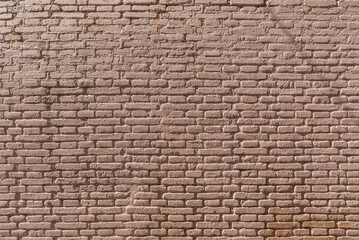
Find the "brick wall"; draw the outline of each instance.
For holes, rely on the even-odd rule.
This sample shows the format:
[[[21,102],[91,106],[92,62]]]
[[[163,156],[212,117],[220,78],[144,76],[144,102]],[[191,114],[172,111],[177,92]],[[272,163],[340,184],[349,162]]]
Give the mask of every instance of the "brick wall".
[[[359,238],[359,53],[359,0],[63,0],[1,0],[0,6],[0,240],[227,240],[350,240]]]

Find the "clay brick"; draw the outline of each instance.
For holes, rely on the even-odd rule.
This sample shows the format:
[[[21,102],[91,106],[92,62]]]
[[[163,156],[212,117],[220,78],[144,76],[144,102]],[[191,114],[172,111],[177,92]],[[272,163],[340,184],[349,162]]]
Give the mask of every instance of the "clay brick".
[[[148,5],[152,4],[156,4],[157,0],[123,0],[124,2],[124,4],[130,4],[128,5],[139,4]]]
[[[22,229],[29,229],[33,230],[38,229],[50,229],[51,227],[51,223],[46,222],[44,223],[19,223],[19,228]]]
[[[357,32],[358,2],[350,0],[95,0],[26,0],[22,2],[5,0],[0,2],[1,45],[0,72],[0,239],[48,240],[89,239],[198,240],[215,239],[249,240],[314,239],[352,239],[358,236],[359,209],[357,205],[359,138],[358,116],[359,88],[357,67],[359,52]]]
[[[305,0],[304,4],[311,7],[332,7],[337,5],[337,1],[335,0]]]
[[[93,4],[97,5],[95,4],[104,5],[116,5],[121,3],[123,1],[121,0],[108,0],[104,1],[98,0],[89,0],[89,4]]]

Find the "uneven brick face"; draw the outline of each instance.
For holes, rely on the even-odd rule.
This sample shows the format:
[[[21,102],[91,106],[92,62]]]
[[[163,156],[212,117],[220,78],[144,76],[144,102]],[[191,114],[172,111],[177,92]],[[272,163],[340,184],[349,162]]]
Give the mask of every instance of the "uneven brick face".
[[[359,59],[359,2],[355,0],[21,0],[1,0],[0,8],[0,240],[7,240],[216,240],[322,240],[358,239],[359,198],[359,111]]]

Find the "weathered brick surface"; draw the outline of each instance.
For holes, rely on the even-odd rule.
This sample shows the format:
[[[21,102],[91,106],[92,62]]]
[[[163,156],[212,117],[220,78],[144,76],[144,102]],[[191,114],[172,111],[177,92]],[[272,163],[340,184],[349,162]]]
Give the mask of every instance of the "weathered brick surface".
[[[0,6],[0,240],[49,240],[251,240],[343,240],[359,238],[359,68],[359,1],[353,0],[1,0]]]

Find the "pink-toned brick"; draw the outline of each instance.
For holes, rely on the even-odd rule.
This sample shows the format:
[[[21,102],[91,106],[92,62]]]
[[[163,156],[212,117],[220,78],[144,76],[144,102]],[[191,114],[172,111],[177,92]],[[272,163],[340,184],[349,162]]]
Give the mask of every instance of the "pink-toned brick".
[[[358,65],[358,2],[351,0],[54,0],[32,0],[18,1],[0,0],[1,49],[0,74],[0,239],[48,240],[89,239],[197,240],[215,239],[281,240],[302,239],[355,239],[358,235],[359,146],[358,107],[359,98]]]

